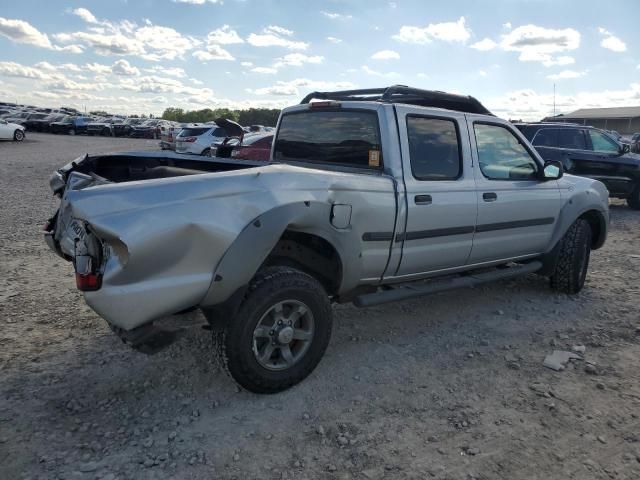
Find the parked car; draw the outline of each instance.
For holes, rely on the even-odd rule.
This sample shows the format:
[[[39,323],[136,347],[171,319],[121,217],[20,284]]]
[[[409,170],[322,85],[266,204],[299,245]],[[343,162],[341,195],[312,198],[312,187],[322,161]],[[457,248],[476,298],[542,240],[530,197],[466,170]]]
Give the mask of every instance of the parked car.
[[[44,132],[48,132],[50,128],[50,124],[54,122],[60,121],[66,116],[63,114],[52,113],[54,114],[34,114],[29,116],[24,123],[27,130],[31,131]]]
[[[176,143],[176,138],[181,131],[190,124],[183,124],[175,123],[170,126],[164,130],[161,134],[160,141],[160,148],[163,150],[170,150],[175,151]]]
[[[3,119],[10,123],[14,123],[16,124],[23,125],[27,118],[33,113],[29,111],[23,111],[15,113],[15,114],[3,117]]]
[[[384,89],[313,93],[298,105],[282,110],[270,162],[192,157],[162,152],[85,156],[56,171],[49,182],[62,205],[45,230],[45,240],[61,257],[73,260],[77,284],[89,306],[104,318],[125,342],[140,349],[172,342],[177,334],[154,323],[155,319],[196,307],[202,308],[214,331],[226,369],[241,386],[254,392],[271,393],[286,389],[305,378],[318,364],[329,342],[332,326],[331,302],[354,302],[360,308],[532,273],[548,276],[553,289],[572,295],[582,290],[591,252],[604,244],[609,221],[608,191],[598,180],[563,174],[560,161],[544,161],[515,126],[494,116],[472,97],[395,86]]]
[[[171,123],[165,120],[159,119],[149,119],[138,125],[134,126],[133,130],[130,136],[136,138],[160,139],[161,136],[164,131],[171,126]]]
[[[86,131],[88,135],[115,136],[115,133],[113,125],[118,122],[118,123],[123,121],[123,117],[104,117],[96,120],[87,124]]]
[[[227,139],[220,145],[216,147],[211,147],[211,157],[228,158],[269,161],[274,135],[271,133],[255,133],[246,135],[241,139],[235,138]]]
[[[52,122],[49,126],[50,132],[55,134],[62,133],[73,135],[86,133],[87,125],[94,120],[92,117],[80,116],[66,116],[58,122]]]
[[[226,129],[216,124],[206,125],[190,126],[182,130],[176,138],[176,144],[175,151],[179,153],[185,153],[209,156],[211,152],[211,148],[220,145],[226,138],[230,136]]]
[[[8,122],[6,120],[0,119],[0,140],[12,140],[20,142],[24,140],[25,136],[25,126],[17,124]]]
[[[630,147],[617,142],[606,132],[593,127],[576,124],[548,123],[533,123],[529,124],[516,124],[545,160],[562,162],[565,171],[574,174],[599,180],[607,186],[611,197],[625,199],[631,208],[640,210],[640,155],[630,152]]]
[[[127,118],[125,119],[121,119],[117,121],[112,124],[112,129],[113,135],[119,137],[126,136],[130,136],[133,131],[133,128],[141,123],[142,123],[143,119],[137,118]]]

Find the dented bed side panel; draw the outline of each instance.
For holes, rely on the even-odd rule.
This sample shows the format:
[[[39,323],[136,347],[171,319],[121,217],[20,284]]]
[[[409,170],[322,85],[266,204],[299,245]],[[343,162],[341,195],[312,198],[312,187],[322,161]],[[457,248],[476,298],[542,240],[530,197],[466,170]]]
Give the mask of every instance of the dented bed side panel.
[[[286,229],[316,234],[334,245],[344,265],[341,292],[355,287],[361,279],[382,276],[389,256],[389,242],[363,242],[364,231],[393,231],[395,218],[395,195],[392,179],[383,175],[368,175],[317,170],[287,165],[273,164],[258,168],[174,178],[96,186],[65,192],[62,209],[69,208],[71,218],[86,223],[104,243],[106,251],[101,290],[84,293],[86,301],[97,313],[116,326],[128,330],[160,317],[198,305],[214,305],[223,301],[249,280]],[[349,204],[353,213],[349,224],[337,229],[331,223],[333,204]],[[222,281],[214,282],[214,274],[220,275]]]

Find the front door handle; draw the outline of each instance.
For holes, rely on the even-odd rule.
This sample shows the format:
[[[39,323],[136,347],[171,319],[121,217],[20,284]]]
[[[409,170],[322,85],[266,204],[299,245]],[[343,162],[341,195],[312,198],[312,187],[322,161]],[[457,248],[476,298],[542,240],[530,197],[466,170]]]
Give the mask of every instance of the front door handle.
[[[423,195],[415,195],[414,200],[416,205],[429,205],[432,203],[432,199],[431,195],[425,194]]]
[[[483,200],[486,202],[492,202],[497,200],[497,194],[494,192],[487,192],[483,193]]]

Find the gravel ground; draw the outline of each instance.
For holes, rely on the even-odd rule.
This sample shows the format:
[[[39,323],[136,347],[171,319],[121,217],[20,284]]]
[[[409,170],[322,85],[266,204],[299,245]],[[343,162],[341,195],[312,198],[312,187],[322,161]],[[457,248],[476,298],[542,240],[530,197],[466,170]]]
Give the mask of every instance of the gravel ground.
[[[638,315],[640,281],[640,212],[633,212],[620,202],[613,202],[610,238],[603,249],[594,253],[585,289],[575,297],[551,293],[545,279],[533,276],[362,311],[350,306],[335,307],[335,332],[324,360],[305,382],[279,395],[260,396],[239,390],[221,370],[212,353],[210,333],[200,328],[191,329],[178,343],[152,357],[127,349],[86,305],[74,287],[71,266],[46,249],[39,229],[55,206],[46,183],[53,169],[86,152],[158,148],[153,141],[40,135],[33,134],[23,144],[0,143],[0,184],[3,197],[0,222],[0,478],[85,479],[316,479],[639,479],[640,471],[640,319]],[[584,360],[573,361],[561,373],[543,367],[543,359],[554,350],[568,350],[585,345]]]

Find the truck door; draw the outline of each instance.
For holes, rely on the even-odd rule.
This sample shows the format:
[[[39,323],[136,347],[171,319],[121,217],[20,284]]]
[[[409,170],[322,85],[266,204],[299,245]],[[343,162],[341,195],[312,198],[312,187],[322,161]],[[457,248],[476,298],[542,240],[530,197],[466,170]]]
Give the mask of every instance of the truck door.
[[[462,266],[466,263],[470,253],[477,214],[477,203],[465,115],[448,112],[444,115],[428,113],[418,115],[414,109],[397,105],[396,109],[399,127],[407,207],[406,227],[404,232],[397,235],[395,241],[402,243],[402,255],[396,276],[405,276]]]
[[[561,203],[559,187],[556,180],[546,181],[541,179],[542,162],[536,157],[526,141],[509,124],[488,122],[485,118],[475,120],[470,117],[468,123],[473,150],[478,168],[474,169],[477,187],[478,217],[471,255],[469,260],[471,264],[508,259],[542,253],[547,249],[559,214]]]

